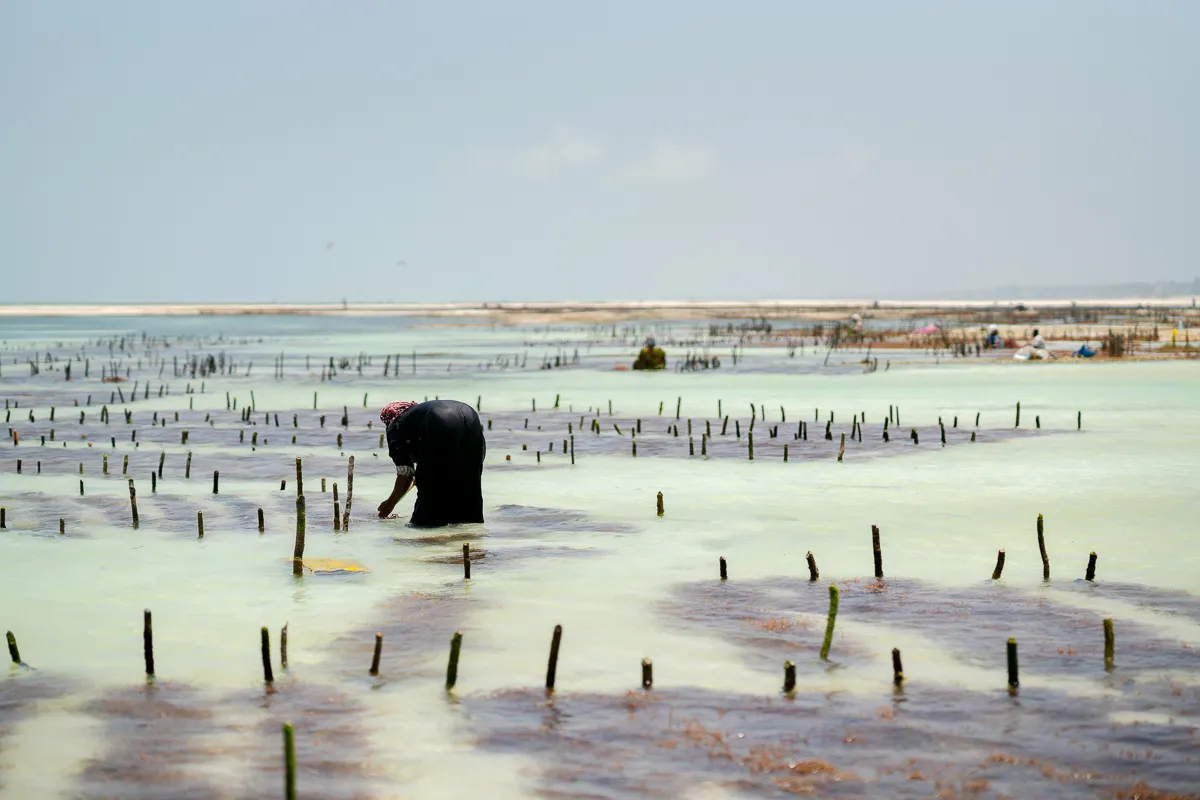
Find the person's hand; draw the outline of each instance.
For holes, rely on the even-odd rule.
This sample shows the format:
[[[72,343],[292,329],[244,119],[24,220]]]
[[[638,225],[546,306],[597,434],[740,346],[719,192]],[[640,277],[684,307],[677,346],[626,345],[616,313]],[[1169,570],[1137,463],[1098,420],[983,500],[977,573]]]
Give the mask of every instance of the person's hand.
[[[384,519],[388,518],[391,514],[396,504],[389,499],[385,499],[378,507],[377,511],[380,518]]]

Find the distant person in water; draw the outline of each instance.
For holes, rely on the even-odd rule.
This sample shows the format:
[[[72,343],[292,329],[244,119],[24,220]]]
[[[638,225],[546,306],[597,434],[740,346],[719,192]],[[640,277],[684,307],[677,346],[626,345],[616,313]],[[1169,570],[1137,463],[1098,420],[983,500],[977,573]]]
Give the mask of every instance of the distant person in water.
[[[661,348],[656,346],[655,339],[651,337],[646,339],[644,348],[639,353],[636,360],[633,365],[633,370],[661,370],[666,368],[666,358],[665,351]]]
[[[438,527],[456,523],[483,523],[481,477],[486,448],[484,433],[477,414],[469,405],[453,400],[436,400],[418,404],[407,401],[390,403],[380,411],[380,419],[386,426],[386,435],[390,456],[396,466],[396,478],[392,494],[378,506],[378,515],[387,518],[400,500],[414,484],[418,487],[418,495],[410,522],[417,527]]]

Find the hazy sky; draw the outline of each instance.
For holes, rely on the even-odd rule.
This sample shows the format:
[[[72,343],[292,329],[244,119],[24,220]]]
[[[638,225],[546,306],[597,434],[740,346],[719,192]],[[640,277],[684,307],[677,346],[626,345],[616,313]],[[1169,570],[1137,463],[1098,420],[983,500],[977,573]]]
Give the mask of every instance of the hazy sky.
[[[0,302],[614,299],[868,297],[925,295],[1006,284],[1070,284],[1194,278],[1200,271],[1200,2],[803,2],[401,2],[9,0],[0,14]]]

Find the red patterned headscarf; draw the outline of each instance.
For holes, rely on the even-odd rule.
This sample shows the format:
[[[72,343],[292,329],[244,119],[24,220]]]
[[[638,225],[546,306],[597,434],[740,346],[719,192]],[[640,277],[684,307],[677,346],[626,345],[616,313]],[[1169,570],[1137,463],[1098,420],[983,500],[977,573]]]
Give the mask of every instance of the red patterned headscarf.
[[[416,402],[410,401],[400,401],[390,403],[383,408],[380,413],[380,419],[386,425],[388,425],[403,413],[418,404]]]

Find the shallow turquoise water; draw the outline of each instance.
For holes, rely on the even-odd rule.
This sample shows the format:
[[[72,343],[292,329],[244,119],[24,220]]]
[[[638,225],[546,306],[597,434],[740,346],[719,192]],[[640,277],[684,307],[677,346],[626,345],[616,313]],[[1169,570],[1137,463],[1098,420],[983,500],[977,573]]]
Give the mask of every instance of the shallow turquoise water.
[[[220,721],[184,724],[178,748],[194,748],[203,735],[219,743],[187,771],[197,796],[271,796],[259,782],[263,759],[274,761],[278,742],[257,729],[271,703],[245,699],[262,690],[259,627],[289,628],[289,670],[277,703],[294,687],[329,687],[358,739],[327,738],[331,756],[366,767],[322,788],[322,796],[524,796],[556,787],[539,748],[493,744],[492,693],[541,686],[551,629],[563,625],[559,696],[619,696],[638,685],[640,659],[654,658],[656,686],[760,697],[778,692],[782,658],[766,657],[704,615],[690,621],[672,611],[679,597],[716,580],[718,556],[728,559],[730,588],[792,578],[807,585],[806,551],[814,552],[824,585],[872,576],[871,524],[880,527],[887,579],[920,581],[935,612],[937,588],[986,591],[998,548],[1007,550],[1002,585],[1084,615],[1111,616],[1178,648],[1179,658],[1114,683],[1085,659],[1076,671],[1027,668],[1021,691],[1112,699],[1140,681],[1173,680],[1189,703],[1200,683],[1189,649],[1200,645],[1200,617],[1156,608],[1156,597],[1106,592],[1106,582],[1194,593],[1200,560],[1192,546],[1200,463],[1200,383],[1195,362],[1023,364],[892,351],[888,368],[863,374],[860,353],[837,354],[823,369],[824,352],[747,347],[735,367],[724,345],[720,371],[642,375],[613,369],[632,360],[635,339],[557,325],[553,331],[364,318],[7,321],[0,383],[22,443],[6,442],[0,486],[9,526],[0,536],[0,608],[34,674],[17,669],[5,684],[15,710],[0,719],[0,785],[8,796],[105,796],[116,780],[95,767],[136,744],[91,703],[142,684],[141,610],[153,609],[157,676],[164,687],[189,686]],[[484,486],[489,522],[438,533],[372,517],[393,473],[368,422],[386,400],[427,397],[481,398],[481,418],[493,420]],[[871,707],[892,699],[891,648],[901,648],[909,684],[948,687],[985,698],[1004,687],[1004,640],[1022,626],[980,627],[977,646],[996,652],[994,664],[965,658],[917,617],[883,621],[845,612],[834,641],[856,654],[832,670],[798,650],[800,695],[847,695]],[[170,377],[171,394],[158,397],[157,364],[130,378],[151,381],[152,397],[113,407],[111,425],[98,423],[99,407],[113,389],[95,374],[109,351],[91,346],[90,380],[47,369],[33,378],[20,354],[111,334],[116,329],[228,337],[224,344],[181,342],[168,351],[163,383],[172,375],[171,355],[224,350],[252,370],[204,378],[204,394],[183,394],[202,379]],[[748,429],[751,402],[767,411],[755,424],[756,459],[745,459],[745,438],[715,437],[712,458],[688,457],[687,436],[668,435],[677,402],[697,433],[722,410]],[[295,457],[303,457],[309,522],[306,557],[357,561],[368,573],[291,576]],[[821,609],[769,593],[741,599],[738,613],[824,629]],[[346,455],[357,456],[351,532],[332,531],[332,481],[345,490]],[[717,778],[675,788],[701,796],[759,795],[780,788]],[[466,634],[455,704],[441,690],[447,642],[456,629]],[[322,382],[319,359],[373,353],[372,365]],[[1194,734],[1197,721],[1166,702],[1145,709],[1114,708],[1110,715],[1161,715]],[[142,523],[132,530],[120,459],[129,454]],[[1034,520],[1044,513],[1053,581],[1043,586]],[[844,462],[836,459],[839,435],[865,411],[864,445],[848,442]],[[366,676],[374,630],[386,630],[381,677]],[[226,390],[244,406],[252,389],[256,410],[251,427],[225,405]],[[483,552],[469,583],[462,581],[461,542]],[[1078,591],[1090,551],[1099,554],[1096,591]],[[562,369],[534,368],[560,349],[583,363]],[[879,440],[889,405],[902,414],[888,446]],[[583,775],[581,785],[605,796],[632,793]],[[161,796],[161,787],[134,779],[125,796]],[[402,354],[400,375],[381,376],[384,353]],[[629,456],[629,427],[643,420],[639,458]],[[157,495],[148,486],[160,451],[168,455]],[[594,409],[601,409],[599,436],[577,426]],[[570,422],[576,443],[576,464],[560,451]],[[93,398],[82,427],[72,402]],[[271,378],[271,360],[283,352],[284,378]],[[205,537],[195,537],[195,511],[204,511]],[[800,420],[809,422],[808,441],[792,439]],[[262,507],[268,530],[259,536],[253,514]],[[938,417],[948,425],[948,447],[938,442]],[[192,479],[182,478],[186,451],[193,451]],[[655,493],[664,493],[666,515],[655,516]],[[336,425],[344,405],[352,415],[349,430]],[[220,495],[211,495],[212,470],[221,471]],[[1013,432],[1016,402],[1022,406],[1019,436]],[[48,697],[22,694],[46,682]],[[822,439],[830,410],[834,442]],[[253,431],[269,442],[250,451]],[[171,421],[150,428],[154,410]],[[302,693],[293,720],[304,725]],[[905,436],[919,426],[919,447]]]

